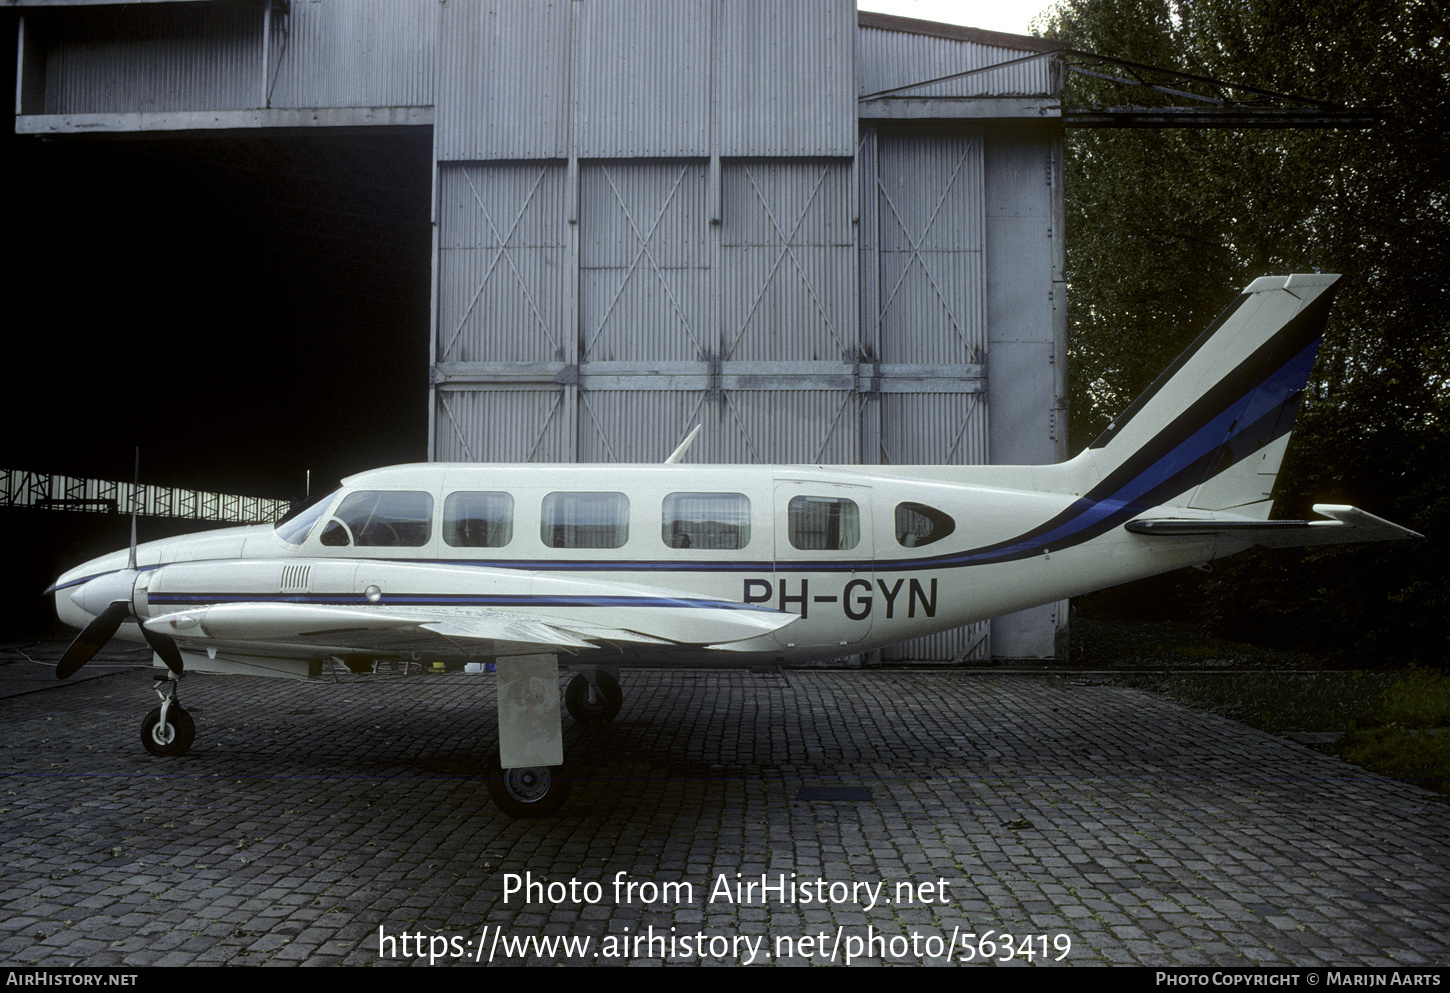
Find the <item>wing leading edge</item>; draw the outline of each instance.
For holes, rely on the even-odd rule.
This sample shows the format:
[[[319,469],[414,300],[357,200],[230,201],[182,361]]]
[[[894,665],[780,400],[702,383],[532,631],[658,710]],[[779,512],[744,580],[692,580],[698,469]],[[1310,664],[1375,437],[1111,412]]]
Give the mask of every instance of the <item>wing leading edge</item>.
[[[175,639],[183,648],[228,647],[261,653],[318,657],[342,652],[383,653],[420,649],[436,655],[492,656],[547,652],[577,653],[595,649],[630,646],[723,646],[767,635],[796,619],[796,615],[772,610],[742,610],[739,604],[693,599],[670,606],[643,607],[630,611],[628,628],[596,623],[588,619],[469,608],[433,609],[386,605],[359,607],[344,605],[273,602],[222,603],[168,614],[145,621],[145,627]]]

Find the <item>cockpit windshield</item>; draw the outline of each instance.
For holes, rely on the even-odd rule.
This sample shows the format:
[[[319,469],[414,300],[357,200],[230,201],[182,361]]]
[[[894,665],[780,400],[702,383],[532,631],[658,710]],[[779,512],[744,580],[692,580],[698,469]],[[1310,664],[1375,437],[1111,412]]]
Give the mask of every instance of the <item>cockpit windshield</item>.
[[[338,491],[334,491],[295,515],[284,519],[275,526],[275,531],[279,537],[293,545],[301,545],[306,539],[311,530],[334,500]]]

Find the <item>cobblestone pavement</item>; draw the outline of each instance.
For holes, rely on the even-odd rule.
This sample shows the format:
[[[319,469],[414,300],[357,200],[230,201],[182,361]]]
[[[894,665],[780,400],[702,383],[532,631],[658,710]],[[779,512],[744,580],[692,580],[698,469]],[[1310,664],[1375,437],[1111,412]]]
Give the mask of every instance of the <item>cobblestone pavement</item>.
[[[139,747],[139,721],[154,704],[147,672],[96,669],[92,678],[57,685],[42,666],[1,663],[0,961],[12,965],[371,964],[492,962],[661,963],[946,962],[989,956],[1010,964],[1279,965],[1444,965],[1450,961],[1450,851],[1446,806],[1432,794],[1370,774],[1290,742],[1138,692],[1058,676],[952,671],[624,671],[625,709],[610,727],[565,726],[566,751],[580,778],[562,816],[545,821],[514,821],[495,811],[478,779],[496,735],[492,677],[464,675],[316,684],[198,676],[183,683],[183,700],[199,728],[190,754],[154,759]]]

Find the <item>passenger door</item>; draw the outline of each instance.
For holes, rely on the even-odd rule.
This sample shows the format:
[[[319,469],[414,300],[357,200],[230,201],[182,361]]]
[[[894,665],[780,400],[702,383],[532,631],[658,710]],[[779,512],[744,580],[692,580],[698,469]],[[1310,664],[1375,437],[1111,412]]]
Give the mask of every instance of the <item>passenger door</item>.
[[[837,646],[846,654],[871,631],[873,554],[870,486],[795,480],[777,480],[774,499],[775,529],[772,606],[801,615],[801,619],[777,632],[773,637],[785,647]]]

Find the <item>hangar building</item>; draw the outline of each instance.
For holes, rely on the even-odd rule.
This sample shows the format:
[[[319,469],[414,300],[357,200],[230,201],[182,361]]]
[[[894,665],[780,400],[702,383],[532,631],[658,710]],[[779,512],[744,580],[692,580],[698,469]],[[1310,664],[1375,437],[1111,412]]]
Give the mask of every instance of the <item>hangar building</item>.
[[[1053,46],[1038,39],[861,13],[850,0],[166,0],[117,5],[70,0],[13,0],[21,11],[16,132],[35,136],[432,133],[433,222],[430,372],[418,395],[430,408],[430,458],[465,461],[661,461],[696,423],[705,427],[690,461],[770,463],[1045,463],[1065,458],[1065,328],[1061,103],[1062,69]],[[897,648],[888,657],[942,659],[1051,656],[1061,608],[1050,606]]]

